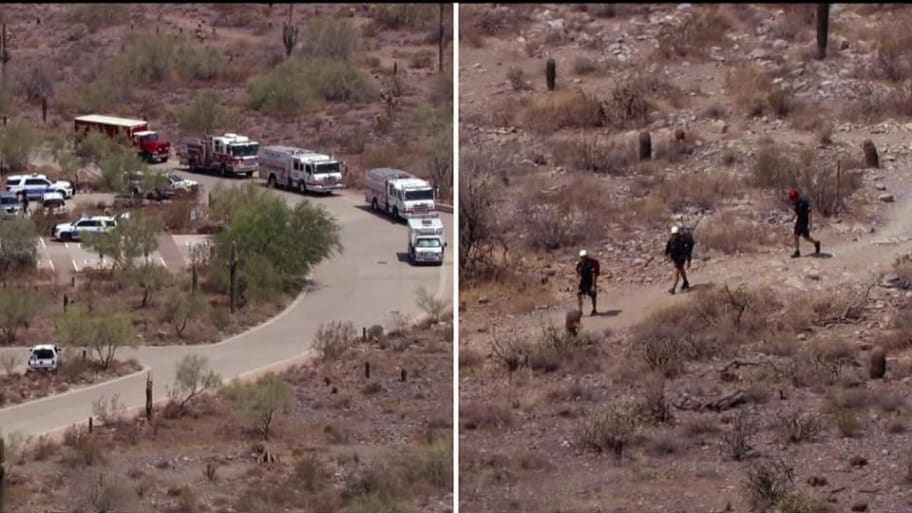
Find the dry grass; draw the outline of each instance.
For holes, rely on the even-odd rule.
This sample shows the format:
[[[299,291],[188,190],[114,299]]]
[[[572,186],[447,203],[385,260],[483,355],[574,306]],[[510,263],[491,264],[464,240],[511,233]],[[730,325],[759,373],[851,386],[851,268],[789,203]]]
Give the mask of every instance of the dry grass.
[[[693,16],[689,17],[678,27],[669,27],[664,33],[659,36],[659,45],[658,52],[661,57],[668,60],[674,60],[689,57],[707,57],[712,46],[724,46],[727,39],[726,32],[731,28],[728,18],[722,14],[717,6],[701,6]]]
[[[662,200],[668,205],[672,212],[681,212],[690,207],[695,207],[705,210],[715,209],[723,200],[736,198],[742,186],[741,180],[734,174],[723,172],[710,173],[690,174],[674,180],[663,180],[659,186],[658,193]]]
[[[540,133],[549,133],[565,128],[593,128],[602,126],[605,122],[605,115],[599,100],[593,96],[581,90],[557,91],[533,99],[523,112],[523,123],[527,128]]]
[[[769,244],[773,236],[768,227],[739,217],[732,212],[726,211],[707,219],[698,227],[695,237],[699,245],[707,249],[716,250],[728,255],[744,253],[751,251]]]

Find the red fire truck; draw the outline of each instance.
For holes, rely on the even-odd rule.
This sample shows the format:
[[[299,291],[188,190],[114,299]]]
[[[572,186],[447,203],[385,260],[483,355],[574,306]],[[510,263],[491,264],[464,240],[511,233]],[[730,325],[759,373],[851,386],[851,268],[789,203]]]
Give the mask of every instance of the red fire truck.
[[[157,132],[149,130],[149,125],[147,121],[94,114],[75,118],[75,131],[79,137],[91,131],[101,132],[113,139],[127,142],[137,148],[139,155],[145,160],[151,163],[158,162],[167,162],[172,147],[169,142],[160,136]]]
[[[233,175],[250,177],[259,169],[258,155],[259,143],[251,140],[247,137],[232,133],[216,136],[207,136],[203,138],[187,137],[182,139],[177,152],[181,164],[187,166],[189,170],[195,172],[200,171],[215,172],[225,176]]]

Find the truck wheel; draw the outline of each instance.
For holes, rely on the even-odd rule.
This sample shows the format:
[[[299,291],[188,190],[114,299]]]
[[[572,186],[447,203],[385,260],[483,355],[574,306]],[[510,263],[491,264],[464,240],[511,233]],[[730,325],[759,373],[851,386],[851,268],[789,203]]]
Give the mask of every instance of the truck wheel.
[[[227,177],[228,175],[227,166],[223,164],[221,167],[221,176],[223,177]]]
[[[270,188],[276,188],[276,180],[275,175],[270,174],[267,180],[267,187]]]
[[[191,158],[188,165],[189,171],[193,172],[197,172],[197,168],[196,161],[192,159]]]
[[[373,198],[371,205],[372,210],[377,211],[378,209],[378,203],[376,198]]]
[[[298,187],[301,194],[305,194],[308,192],[306,184],[304,181],[299,181]]]
[[[247,172],[245,175],[245,177],[249,179],[250,178],[253,176],[253,172]]]
[[[392,214],[395,220],[400,220],[400,216],[399,214],[398,207],[394,207],[393,209],[393,213]]]
[[[146,162],[150,163],[154,163],[155,161],[154,157],[149,153],[147,152],[142,152],[141,156]]]

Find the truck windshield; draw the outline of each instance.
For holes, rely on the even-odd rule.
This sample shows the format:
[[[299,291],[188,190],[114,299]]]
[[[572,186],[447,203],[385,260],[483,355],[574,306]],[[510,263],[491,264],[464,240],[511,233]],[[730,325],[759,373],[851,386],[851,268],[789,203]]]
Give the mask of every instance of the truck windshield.
[[[232,145],[229,147],[231,155],[237,157],[256,156],[258,152],[258,144],[245,144],[241,145]]]
[[[50,359],[54,359],[54,352],[49,349],[40,349],[33,352],[36,358],[41,360]]]
[[[427,189],[409,190],[405,191],[405,200],[434,200],[434,190],[429,188]]]
[[[9,196],[3,195],[5,196],[0,196],[0,204],[4,205],[9,204],[17,204],[20,202],[19,201],[16,197],[11,195]]]
[[[340,165],[336,162],[332,162],[334,163],[318,164],[316,167],[316,174],[333,173],[340,173]]]
[[[424,248],[436,248],[441,246],[439,239],[435,238],[419,238],[417,241],[417,247]]]
[[[140,141],[144,142],[151,141],[155,141],[159,140],[159,137],[157,133],[153,133],[153,134],[144,135],[140,137]]]

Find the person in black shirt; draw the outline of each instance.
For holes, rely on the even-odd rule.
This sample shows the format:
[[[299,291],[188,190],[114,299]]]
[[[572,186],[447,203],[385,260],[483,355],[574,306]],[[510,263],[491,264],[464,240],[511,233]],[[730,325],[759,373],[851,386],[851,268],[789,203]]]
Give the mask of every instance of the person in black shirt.
[[[600,269],[599,262],[595,259],[588,257],[586,250],[581,250],[579,254],[580,258],[576,267],[576,273],[580,280],[577,294],[579,311],[582,312],[583,296],[587,295],[591,298],[592,304],[591,316],[595,316],[597,312],[596,306],[597,290],[597,279],[600,273]]]
[[[820,255],[821,242],[810,237],[810,204],[806,199],[800,196],[797,190],[793,189],[789,191],[789,199],[793,204],[796,217],[794,232],[794,244],[795,250],[791,258],[800,257],[800,238],[803,237],[814,244],[815,248],[815,255]]]
[[[669,291],[670,295],[675,293],[679,279],[684,279],[680,291],[685,291],[690,288],[685,267],[685,262],[689,268],[692,256],[693,240],[691,235],[682,233],[678,225],[671,226],[671,236],[666,244],[665,255],[674,265],[675,269],[675,275],[673,287]]]

